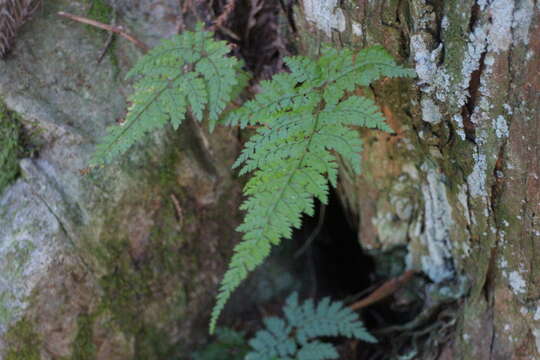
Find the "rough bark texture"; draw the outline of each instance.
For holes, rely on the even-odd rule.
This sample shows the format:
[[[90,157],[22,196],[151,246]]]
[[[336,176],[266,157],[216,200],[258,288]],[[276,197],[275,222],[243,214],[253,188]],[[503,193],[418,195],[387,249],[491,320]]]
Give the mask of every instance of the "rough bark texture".
[[[415,81],[383,80],[365,92],[377,100],[396,133],[391,135],[370,132],[364,134],[363,175],[355,178],[345,168],[341,176],[340,195],[358,229],[359,240],[381,264],[400,248],[406,267],[422,272],[429,280],[423,282],[424,314],[432,310],[430,320],[394,329],[394,339],[408,332],[411,337],[427,330],[433,335],[422,351],[415,352],[413,345],[406,348],[414,358],[467,359],[540,359],[540,253],[538,249],[540,201],[540,3],[532,0],[457,0],[433,1],[413,0],[359,1],[300,0],[294,8],[300,54],[315,55],[322,41],[330,41],[337,46],[357,48],[382,43],[399,61],[417,69],[418,77]],[[387,267],[386,276],[392,276],[404,269],[396,265]]]

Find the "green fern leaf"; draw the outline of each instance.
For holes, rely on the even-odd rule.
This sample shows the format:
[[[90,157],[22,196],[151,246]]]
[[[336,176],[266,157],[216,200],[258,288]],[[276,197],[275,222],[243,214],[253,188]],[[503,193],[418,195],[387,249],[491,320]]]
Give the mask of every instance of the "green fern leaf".
[[[284,309],[285,319],[273,317],[264,320],[265,329],[258,331],[255,336],[249,343],[253,350],[246,356],[246,360],[265,360],[276,359],[314,360],[337,359],[339,355],[333,345],[319,341],[318,338],[343,336],[370,342],[376,342],[375,338],[369,334],[356,314],[340,302],[331,302],[329,298],[324,298],[316,306],[312,300],[308,300],[300,305],[298,301],[298,297],[295,292],[287,300]]]
[[[316,360],[337,359],[340,357],[333,345],[325,343],[319,341],[315,341],[304,345],[298,353],[297,360]]]
[[[302,214],[313,215],[314,197],[326,204],[328,193],[328,181],[335,187],[337,180],[338,166],[336,154],[346,160],[356,172],[360,171],[359,154],[362,144],[358,134],[349,126],[360,126],[390,131],[373,100],[357,96],[345,97],[346,91],[351,91],[361,85],[366,85],[383,76],[413,76],[415,72],[399,67],[384,49],[378,47],[362,50],[356,56],[349,50],[326,49],[323,55],[317,60],[299,56],[285,59],[292,73],[277,74],[272,80],[261,82],[261,92],[252,100],[227,115],[225,121],[243,126],[250,124],[259,126],[256,134],[250,138],[234,166],[241,167],[240,174],[253,173],[243,192],[248,196],[241,208],[246,212],[244,222],[236,229],[244,233],[243,241],[235,247],[235,252],[222,281],[210,322],[210,332],[214,329],[218,318],[232,292],[269,255],[272,245],[278,245],[282,238],[290,238],[294,228],[300,227]]]
[[[202,121],[207,113],[210,129],[213,129],[226,105],[238,92],[238,88],[245,84],[245,78],[241,70],[242,63],[232,57],[226,57],[230,50],[224,41],[213,41],[213,34],[203,30],[200,24],[195,32],[187,31],[162,42],[139,60],[137,64],[129,71],[128,77],[136,78],[135,91],[129,98],[130,105],[125,121],[122,125],[109,127],[107,134],[97,146],[90,164],[94,166],[108,162],[126,151],[148,133],[162,127],[170,122],[174,129],[178,128],[185,118],[188,108],[195,119]]]

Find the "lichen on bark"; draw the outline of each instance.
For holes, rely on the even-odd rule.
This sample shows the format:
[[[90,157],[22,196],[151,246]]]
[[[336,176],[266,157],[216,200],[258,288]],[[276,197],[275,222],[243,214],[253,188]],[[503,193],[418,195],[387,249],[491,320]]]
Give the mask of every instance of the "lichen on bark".
[[[340,188],[340,195],[359,231],[359,241],[377,257],[376,249],[388,251],[397,244],[407,249],[408,266],[426,273],[443,290],[445,281],[468,277],[471,291],[457,291],[455,295],[468,296],[462,306],[455,309],[458,320],[452,342],[446,342],[442,353],[455,359],[534,358],[540,356],[539,317],[534,301],[540,293],[540,276],[536,264],[540,259],[532,247],[540,235],[538,219],[540,190],[538,152],[540,122],[538,104],[540,41],[540,8],[531,0],[462,1],[458,0],[438,1],[413,0],[375,2],[369,1],[340,3],[346,25],[344,31],[319,32],[301,5],[296,8],[300,52],[304,55],[315,55],[323,38],[338,46],[359,47],[381,43],[403,62],[408,62],[417,70],[418,80],[403,91],[390,91],[392,80],[374,86],[371,90],[397,135],[388,137],[365,134],[364,174],[356,179],[343,167]],[[404,216],[402,204],[412,204],[412,217]]]

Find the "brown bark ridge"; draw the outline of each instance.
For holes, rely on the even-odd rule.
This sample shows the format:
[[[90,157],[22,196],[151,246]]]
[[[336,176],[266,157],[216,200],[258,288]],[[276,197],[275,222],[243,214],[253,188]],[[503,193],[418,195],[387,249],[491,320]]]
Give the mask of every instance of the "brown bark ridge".
[[[379,262],[397,249],[404,249],[406,268],[423,272],[423,310],[417,318],[428,310],[430,320],[386,328],[381,334],[389,334],[396,340],[409,333],[413,346],[418,334],[430,330],[432,342],[426,340],[422,351],[409,344],[408,349],[415,359],[540,359],[540,253],[537,245],[540,238],[540,118],[540,2],[533,0],[398,0],[374,1],[300,0],[294,8],[298,49],[305,55],[317,55],[322,41],[330,41],[337,47],[359,48],[381,43],[401,62],[415,68],[419,77],[413,81],[384,80],[364,91],[365,95],[375,98],[396,133],[391,135],[371,132],[364,133],[363,174],[356,178],[344,167],[339,186],[340,197],[349,212],[350,221],[357,225],[359,241]]]

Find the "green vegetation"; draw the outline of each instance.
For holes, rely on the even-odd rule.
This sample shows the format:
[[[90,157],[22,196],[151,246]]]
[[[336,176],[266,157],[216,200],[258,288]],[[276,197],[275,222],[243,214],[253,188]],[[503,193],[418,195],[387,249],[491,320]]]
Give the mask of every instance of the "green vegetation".
[[[243,360],[249,349],[244,338],[244,334],[228,328],[217,328],[216,333],[216,339],[202,350],[195,352],[192,356],[192,360]]]
[[[356,172],[360,171],[361,140],[357,132],[349,127],[354,126],[391,131],[373,100],[352,93],[359,86],[367,86],[381,77],[413,77],[415,72],[398,66],[390,55],[381,47],[363,49],[357,53],[325,47],[318,59],[299,56],[285,59],[291,73],[276,74],[272,80],[261,82],[261,92],[252,100],[227,114],[222,121],[231,125],[252,126],[258,129],[246,145],[234,167],[242,166],[240,174],[254,173],[244,189],[247,198],[241,208],[246,211],[244,222],[237,229],[244,233],[242,242],[236,246],[233,257],[221,285],[210,323],[210,332],[214,331],[219,316],[232,293],[241,283],[269,254],[272,246],[291,236],[293,228],[301,227],[301,214],[313,214],[314,197],[326,204],[329,184],[336,185],[338,169],[337,156],[347,161]],[[97,146],[91,165],[100,165],[123,153],[148,132],[164,126],[170,121],[175,130],[182,123],[188,110],[197,121],[207,120],[211,131],[215,127],[228,103],[238,95],[245,83],[240,61],[227,56],[229,49],[224,42],[213,40],[213,34],[203,30],[200,24],[196,32],[188,32],[164,41],[140,60],[127,76],[137,76],[135,92],[130,98],[131,105],[125,123],[111,128],[103,143]]]
[[[36,334],[30,321],[23,318],[10,328],[6,336],[7,352],[5,360],[40,360],[40,355],[39,350],[41,346],[41,341],[38,335]]]
[[[319,341],[319,337],[329,337],[344,336],[370,342],[376,342],[375,338],[368,333],[359,319],[358,315],[340,302],[331,302],[329,298],[324,298],[316,306],[311,299],[300,305],[297,294],[293,294],[288,299],[284,308],[285,319],[274,317],[266,318],[264,321],[266,328],[259,331],[249,343],[253,350],[246,356],[245,360],[315,360],[338,359],[339,355],[332,344]]]
[[[356,314],[340,302],[331,302],[329,298],[322,299],[318,304],[314,304],[312,300],[308,300],[301,305],[298,301],[298,297],[296,293],[288,298],[283,309],[284,318],[272,317],[264,319],[265,328],[257,332],[247,346],[243,334],[229,329],[217,328],[217,339],[201,351],[197,352],[193,355],[193,360],[316,360],[337,359],[339,355],[332,344],[321,341],[321,337],[335,337],[342,336],[370,342],[376,342],[375,338],[369,334]]]
[[[248,197],[241,208],[247,212],[244,221],[237,229],[244,233],[243,242],[236,246],[232,260],[222,282],[216,305],[212,314],[210,329],[214,328],[221,312],[230,296],[251,271],[261,264],[269,254],[272,245],[278,245],[282,238],[290,238],[293,228],[300,228],[302,214],[314,215],[314,197],[327,204],[328,182],[336,187],[338,168],[336,154],[349,163],[356,172],[360,172],[360,161],[359,154],[362,148],[361,140],[357,132],[351,130],[350,125],[391,131],[374,102],[367,98],[355,95],[345,96],[359,86],[366,86],[380,77],[413,76],[412,72],[397,66],[390,55],[380,47],[365,49],[356,54],[348,50],[337,50],[326,46],[318,60],[300,56],[287,58],[286,62],[291,72],[274,75],[273,80],[261,82],[261,94],[227,116],[226,120],[232,124],[257,126],[257,132],[246,145],[234,166],[243,165],[240,174],[254,172],[243,191]]]
[[[92,341],[93,339],[93,328],[94,320],[92,316],[85,314],[81,314],[77,320],[78,328],[77,335],[73,344],[73,353],[72,360],[89,360],[95,358],[96,350],[95,346]]]
[[[0,101],[0,192],[16,178],[19,172],[18,159],[21,152],[20,145],[20,125],[15,115],[7,110],[5,106]]]
[[[113,8],[107,4],[105,0],[86,0],[91,3],[87,16],[92,19],[98,21],[102,23],[109,24],[112,19],[113,12]],[[97,30],[98,29],[90,28],[93,30]]]
[[[125,122],[120,126],[113,126],[109,128],[108,134],[97,147],[91,165],[100,165],[123,153],[146,134],[164,126],[169,122],[176,130],[185,118],[188,106],[193,117],[200,121],[208,117],[211,129],[216,125],[221,113],[243,85],[245,77],[241,75],[241,62],[226,55],[230,50],[224,41],[216,41],[212,39],[212,32],[203,31],[200,25],[196,32],[187,32],[164,41],[149,52],[128,72],[128,77],[137,77],[135,84],[135,92],[129,99],[131,104]]]

